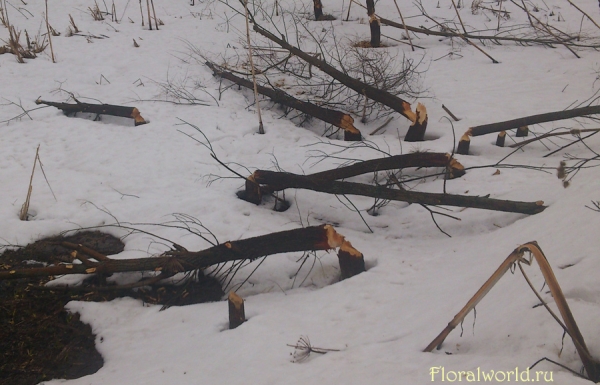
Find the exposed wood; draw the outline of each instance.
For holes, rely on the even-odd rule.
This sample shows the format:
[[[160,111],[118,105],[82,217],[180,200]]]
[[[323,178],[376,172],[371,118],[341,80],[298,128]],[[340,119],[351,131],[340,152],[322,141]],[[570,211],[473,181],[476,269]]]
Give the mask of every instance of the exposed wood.
[[[261,27],[255,22],[253,27],[256,32],[267,38],[301,59],[318,68],[344,85],[358,93],[387,106],[401,114],[412,122],[409,132],[413,128],[419,132],[424,132],[427,124],[427,119],[426,110],[423,105],[419,114],[419,106],[417,106],[417,112],[412,112],[410,104],[399,97],[362,82],[349,76],[323,61],[299,49]],[[413,136],[418,137],[418,135]]]
[[[345,279],[349,278],[366,271],[363,254],[352,246],[350,242],[344,241],[340,248],[338,252],[338,257],[340,266],[341,274],[341,279]]]
[[[505,143],[506,135],[506,131],[501,131],[498,135],[496,141],[496,146],[500,147],[504,147]]]
[[[475,208],[526,214],[537,214],[546,208],[542,201],[532,202],[524,202],[494,199],[486,197],[409,191],[392,189],[384,186],[375,186],[358,183],[314,179],[310,176],[297,175],[289,173],[262,170],[258,170],[253,173],[254,180],[258,183],[266,185],[271,189],[276,191],[291,188],[304,189],[338,195],[357,195],[389,200],[400,201],[430,205],[438,205]]]
[[[404,140],[408,142],[412,142],[423,141],[428,121],[428,117],[426,109],[424,105],[419,102],[415,110],[416,115],[414,124],[410,126],[404,139]]]
[[[244,300],[238,295],[235,292],[231,291],[228,296],[229,324],[229,329],[235,329],[246,321],[245,315]]]
[[[497,132],[504,131],[530,125],[554,121],[569,119],[577,117],[583,117],[600,113],[600,106],[589,106],[585,107],[534,115],[506,121],[488,124],[472,127],[468,129],[461,139],[461,143],[468,136],[479,136]],[[468,142],[462,146],[459,144],[460,151],[457,149],[457,153],[465,155],[468,154],[469,147]]]
[[[321,225],[273,233],[246,239],[226,242],[201,251],[172,250],[164,253],[158,257],[101,261],[92,268],[82,264],[66,264],[37,268],[0,271],[0,279],[13,279],[31,277],[52,276],[70,274],[102,274],[137,271],[151,271],[160,272],[168,276],[176,273],[201,269],[217,264],[239,260],[251,260],[270,255],[289,252],[324,250],[334,249],[341,246],[344,241],[344,237],[337,233],[331,225]]]
[[[129,107],[116,105],[102,104],[91,104],[79,102],[72,104],[56,102],[46,101],[39,99],[34,102],[37,104],[43,104],[55,107],[61,110],[66,114],[73,114],[78,112],[87,113],[101,114],[134,119],[136,126],[147,123],[140,114],[139,110],[134,107]]]
[[[296,99],[282,90],[257,85],[257,92],[268,97],[274,102],[290,107],[340,128],[346,133],[351,134],[348,138],[357,141],[362,140],[362,136],[359,130],[353,126],[354,119],[349,115],[339,111],[318,106],[314,104]],[[247,88],[254,89],[254,84],[249,80],[237,76],[210,62],[205,62],[206,65],[213,70],[214,74]]]
[[[524,274],[521,264],[531,265],[531,259],[524,258],[524,253],[528,252],[537,262],[548,287],[564,322],[564,325],[545,304],[547,308],[571,338],[583,363],[589,379],[597,383],[600,379],[600,362],[592,357],[587,347],[558,282],[546,257],[537,243],[533,241],[517,247],[505,260],[492,275],[442,331],[423,351],[430,352],[435,348],[440,346],[452,330],[458,326],[500,279],[509,270],[517,264]],[[540,298],[536,291],[533,292]]]
[[[371,36],[370,43],[371,47],[375,48],[380,47],[381,43],[381,27],[379,19],[375,13],[375,7],[374,0],[366,0],[367,8],[367,13],[369,17],[369,21]]]

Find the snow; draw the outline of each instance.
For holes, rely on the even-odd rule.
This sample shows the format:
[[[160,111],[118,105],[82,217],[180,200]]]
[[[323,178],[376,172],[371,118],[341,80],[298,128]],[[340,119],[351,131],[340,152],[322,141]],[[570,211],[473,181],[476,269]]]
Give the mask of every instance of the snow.
[[[506,164],[549,167],[548,172],[519,168],[480,167],[447,184],[447,192],[525,201],[543,200],[549,208],[534,216],[479,210],[450,208],[462,221],[437,216],[437,222],[452,238],[440,233],[423,207],[394,202],[381,209],[378,216],[367,215],[372,199],[350,197],[374,232],[370,232],[359,216],[334,197],[299,189],[285,193],[293,207],[282,213],[272,211],[270,202],[256,207],[234,196],[244,183],[220,167],[203,145],[189,138],[205,141],[193,124],[209,139],[217,156],[245,175],[256,169],[283,169],[290,172],[309,173],[336,167],[344,161],[331,158],[318,162],[318,150],[331,154],[347,143],[322,137],[326,125],[316,120],[301,128],[282,116],[282,110],[262,101],[265,135],[260,135],[252,93],[231,88],[219,95],[220,81],[190,54],[190,44],[212,59],[242,51],[244,20],[221,2],[155,1],[157,15],[164,23],[157,32],[142,28],[137,1],[114,1],[121,23],[93,21],[88,10],[90,1],[69,0],[49,3],[49,23],[63,35],[52,38],[57,63],[52,64],[48,49],[37,58],[19,65],[11,54],[0,55],[0,96],[7,103],[0,108],[0,142],[0,236],[7,245],[21,245],[67,230],[96,227],[122,237],[128,231],[112,226],[117,222],[158,235],[196,251],[210,245],[184,230],[157,225],[173,221],[177,212],[195,217],[222,242],[329,222],[366,256],[367,272],[340,282],[336,253],[319,253],[300,268],[300,253],[270,256],[241,288],[256,264],[245,267],[229,286],[244,298],[248,322],[228,331],[226,301],[166,309],[125,298],[105,303],[70,302],[66,307],[92,326],[105,364],[96,374],[73,380],[52,380],[45,384],[302,384],[318,382],[337,384],[419,384],[432,382],[429,368],[443,366],[446,371],[523,370],[544,356],[580,371],[581,363],[572,342],[549,315],[517,272],[505,276],[477,307],[476,323],[472,313],[446,340],[441,350],[422,354],[423,348],[438,334],[516,246],[535,239],[543,247],[593,356],[600,357],[600,296],[598,243],[599,214],[585,207],[599,198],[600,170],[593,168],[582,170],[565,190],[553,171],[567,152],[581,158],[595,155],[581,143],[543,159],[548,150],[537,142],[511,155]],[[458,138],[470,126],[563,109],[590,99],[598,89],[598,53],[578,48],[579,60],[564,47],[521,46],[509,43],[482,47],[501,64],[494,64],[480,52],[457,40],[418,36],[413,42],[427,49],[414,51],[385,38],[389,52],[421,61],[419,86],[429,114],[428,141],[417,143],[400,142],[410,123],[398,114],[383,133],[366,137],[375,146],[393,154],[421,151],[453,151],[453,127]],[[11,120],[25,109],[36,109],[35,99],[66,101],[69,91],[82,101],[136,106],[150,123],[142,126],[67,117],[54,108],[37,109],[21,119]],[[307,22],[317,34],[324,28],[334,28],[337,36],[367,40],[366,11],[353,4],[350,22],[340,21],[348,2],[325,1],[325,11],[339,18],[333,22]],[[471,156],[456,156],[465,167],[493,165],[514,150],[494,147],[494,134],[471,139]],[[542,16],[561,29],[577,33],[582,15],[563,0],[534,1]],[[138,233],[125,237],[125,251],[114,258],[132,258],[161,254],[168,245],[148,234]],[[44,33],[42,0],[13,4],[32,13],[22,15],[9,5],[10,20],[18,29]],[[34,175],[30,221],[20,221],[18,215],[28,184],[37,145],[55,201],[38,166]],[[209,106],[171,104],[160,86],[168,81],[185,86]],[[340,350],[293,363],[292,346],[305,335],[315,347]],[[542,362],[534,370],[551,371],[556,384],[588,383],[557,366]],[[469,29],[495,28],[496,20],[472,14],[468,4],[459,11]],[[457,21],[449,0],[424,4],[432,16]],[[431,26],[413,4],[399,3],[408,24]],[[582,119],[532,127],[538,134],[559,127],[594,127]],[[363,160],[382,156],[376,151],[358,147],[340,155]],[[512,17],[502,25],[527,24],[526,15],[507,2]],[[442,180],[430,179],[413,187],[421,191],[442,191]],[[83,35],[106,36],[102,39],[66,35],[70,13]],[[394,4],[379,2],[376,12],[398,21]],[[280,7],[292,11],[310,11],[311,5],[287,0]],[[383,119],[362,124],[356,116],[356,127],[367,134],[383,123]],[[526,269],[536,287],[542,288],[543,277],[535,265]],[[462,119],[450,125],[441,104]],[[385,26],[382,33],[399,39],[404,32]],[[593,17],[599,17],[595,3],[580,4]],[[585,19],[583,29],[596,37],[600,32]],[[540,295],[555,309],[552,298],[545,288]],[[256,19],[271,31],[270,22],[262,14]],[[599,148],[597,137],[585,141],[592,148]],[[271,12],[273,3],[256,3]],[[0,37],[6,40],[9,32],[2,27]],[[281,28],[281,16],[272,18]]]

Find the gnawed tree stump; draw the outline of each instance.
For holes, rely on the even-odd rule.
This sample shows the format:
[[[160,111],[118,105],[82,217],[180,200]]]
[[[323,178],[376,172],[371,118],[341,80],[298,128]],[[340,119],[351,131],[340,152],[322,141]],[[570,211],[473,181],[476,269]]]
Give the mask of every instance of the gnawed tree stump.
[[[354,119],[348,114],[335,110],[318,106],[314,104],[294,98],[282,90],[278,89],[273,89],[265,86],[257,85],[257,92],[268,97],[274,102],[293,108],[344,130],[344,139],[347,141],[358,141],[362,140],[361,132],[353,125]],[[239,77],[210,62],[205,62],[206,65],[213,70],[214,74],[231,81],[246,88],[254,89],[254,85],[250,80]]]
[[[366,0],[367,8],[367,13],[369,18],[369,22],[371,35],[370,43],[371,47],[376,48],[381,46],[381,25],[379,19],[375,13],[375,7],[374,0]]]
[[[529,129],[528,126],[522,126],[516,129],[516,137],[527,137],[529,133]]]
[[[349,241],[344,241],[340,247],[338,251],[338,257],[340,266],[341,274],[341,279],[345,279],[349,278],[366,271],[364,259],[363,254],[359,251],[355,249]]]
[[[229,324],[229,329],[235,329],[246,321],[245,315],[244,300],[238,295],[233,291],[231,291],[228,296]]]
[[[43,104],[57,108],[63,111],[66,115],[78,113],[91,113],[101,115],[107,115],[120,117],[131,118],[135,120],[135,126],[141,125],[147,123],[141,115],[138,109],[134,107],[130,107],[106,104],[95,104],[83,103],[78,101],[74,104],[56,102],[46,101],[38,99],[34,102],[37,104]]]
[[[322,19],[323,17],[323,10],[322,12],[323,6],[321,0],[313,0],[314,12],[315,20],[318,21]]]
[[[461,139],[457,150],[457,154],[468,155],[470,142],[469,136],[479,136],[513,129],[517,129],[535,124],[568,119],[572,118],[598,114],[600,113],[600,106],[588,106],[567,110],[547,113],[529,116],[511,120],[472,127],[467,130]]]
[[[505,143],[506,133],[506,131],[502,131],[498,134],[496,142],[496,146],[500,147],[504,147]]]
[[[412,111],[410,103],[397,96],[365,83],[346,74],[325,62],[293,46],[283,39],[278,37],[260,26],[255,22],[253,28],[256,32],[274,42],[292,54],[296,56],[319,69],[354,91],[370,99],[387,106],[410,120],[412,124],[405,138],[405,141],[422,141],[427,125],[427,112],[425,107],[419,103],[415,112]]]

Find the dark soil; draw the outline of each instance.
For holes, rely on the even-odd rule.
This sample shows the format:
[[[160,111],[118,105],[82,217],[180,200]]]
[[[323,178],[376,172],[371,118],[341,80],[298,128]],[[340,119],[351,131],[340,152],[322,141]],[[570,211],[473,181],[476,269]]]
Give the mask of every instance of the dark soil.
[[[55,378],[73,379],[94,373],[102,367],[104,362],[102,357],[95,348],[95,337],[90,326],[81,322],[78,314],[72,314],[64,310],[64,305],[71,300],[106,301],[119,297],[128,296],[141,299],[147,303],[169,306],[220,300],[223,294],[220,284],[215,279],[200,275],[200,279],[179,286],[169,285],[146,287],[135,290],[111,290],[109,285],[101,291],[84,289],[99,283],[93,278],[77,291],[57,288],[50,289],[43,286],[51,279],[25,279],[0,281],[0,385],[31,385]],[[5,251],[0,257],[0,270],[31,268],[61,262],[73,262],[72,251],[54,243],[62,241],[85,245],[105,255],[113,255],[121,252],[125,246],[119,239],[107,234],[87,231],[66,237],[59,236],[41,240],[19,249]]]

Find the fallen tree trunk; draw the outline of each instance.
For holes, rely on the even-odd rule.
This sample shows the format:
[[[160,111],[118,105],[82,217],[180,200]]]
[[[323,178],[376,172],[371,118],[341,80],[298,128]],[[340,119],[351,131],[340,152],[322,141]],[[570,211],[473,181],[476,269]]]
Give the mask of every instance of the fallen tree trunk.
[[[269,255],[288,252],[327,250],[342,246],[347,241],[329,225],[321,225],[274,233],[236,241],[229,241],[201,251],[193,252],[182,250],[169,251],[158,257],[119,260],[115,259],[104,260],[89,264],[64,264],[40,268],[0,271],[0,279],[10,279],[71,274],[107,274],[121,272],[144,271],[157,271],[167,277],[177,273],[205,268],[217,264],[239,260],[250,260]]]
[[[418,103],[414,113],[411,109],[411,105],[407,102],[399,97],[362,82],[359,80],[351,77],[328,64],[324,61],[312,56],[287,42],[261,27],[255,21],[253,29],[258,33],[267,38],[301,59],[318,68],[349,88],[364,96],[387,106],[396,111],[411,121],[412,123],[405,137],[405,141],[420,141],[424,140],[424,135],[427,125],[427,112],[425,107],[420,103]]]
[[[499,132],[531,125],[548,122],[562,120],[590,115],[599,114],[600,112],[600,106],[587,106],[573,109],[534,115],[506,121],[482,125],[469,128],[465,133],[461,139],[461,142],[465,141],[466,137],[479,136],[491,133]],[[463,155],[467,155],[469,147],[468,143],[461,145],[459,144],[460,151],[456,152]]]
[[[417,153],[404,154],[383,158],[374,159],[360,162],[350,165],[307,175],[307,177],[319,182],[324,182],[338,180],[373,172],[404,169],[413,167],[417,168],[428,167],[445,167],[447,178],[452,179],[465,175],[464,166],[447,153],[415,152]],[[254,176],[250,176],[246,182],[245,190],[237,194],[240,198],[255,204],[261,204],[263,194],[267,194],[277,190],[272,190],[270,186],[261,186],[254,180]]]
[[[147,123],[140,114],[139,110],[134,107],[129,107],[116,105],[102,104],[91,104],[78,102],[74,104],[46,101],[38,99],[34,102],[37,104],[43,104],[61,109],[66,114],[73,114],[78,112],[100,114],[134,119],[136,126]]]
[[[391,189],[384,186],[375,186],[358,183],[314,179],[310,176],[297,175],[289,173],[261,170],[256,170],[250,178],[256,183],[265,186],[272,191],[278,191],[290,188],[306,189],[321,192],[339,195],[357,195],[382,199],[429,205],[439,205],[475,208],[526,214],[537,214],[546,208],[542,201],[532,202],[524,202],[494,199],[486,197],[457,195],[438,193],[430,193]]]
[[[344,138],[348,141],[358,141],[362,140],[362,136],[359,130],[353,126],[354,119],[349,115],[339,111],[321,107],[314,104],[296,99],[282,90],[269,88],[257,84],[257,92],[268,97],[274,102],[293,108],[344,130]],[[249,89],[254,89],[253,83],[249,80],[237,76],[210,62],[204,63],[217,75]]]
[[[308,175],[311,179],[320,180],[335,180],[344,179],[372,172],[392,170],[396,169],[430,167],[447,167],[449,176],[453,178],[465,175],[464,166],[447,153],[414,152],[416,153],[405,154],[363,161],[347,166]]]

